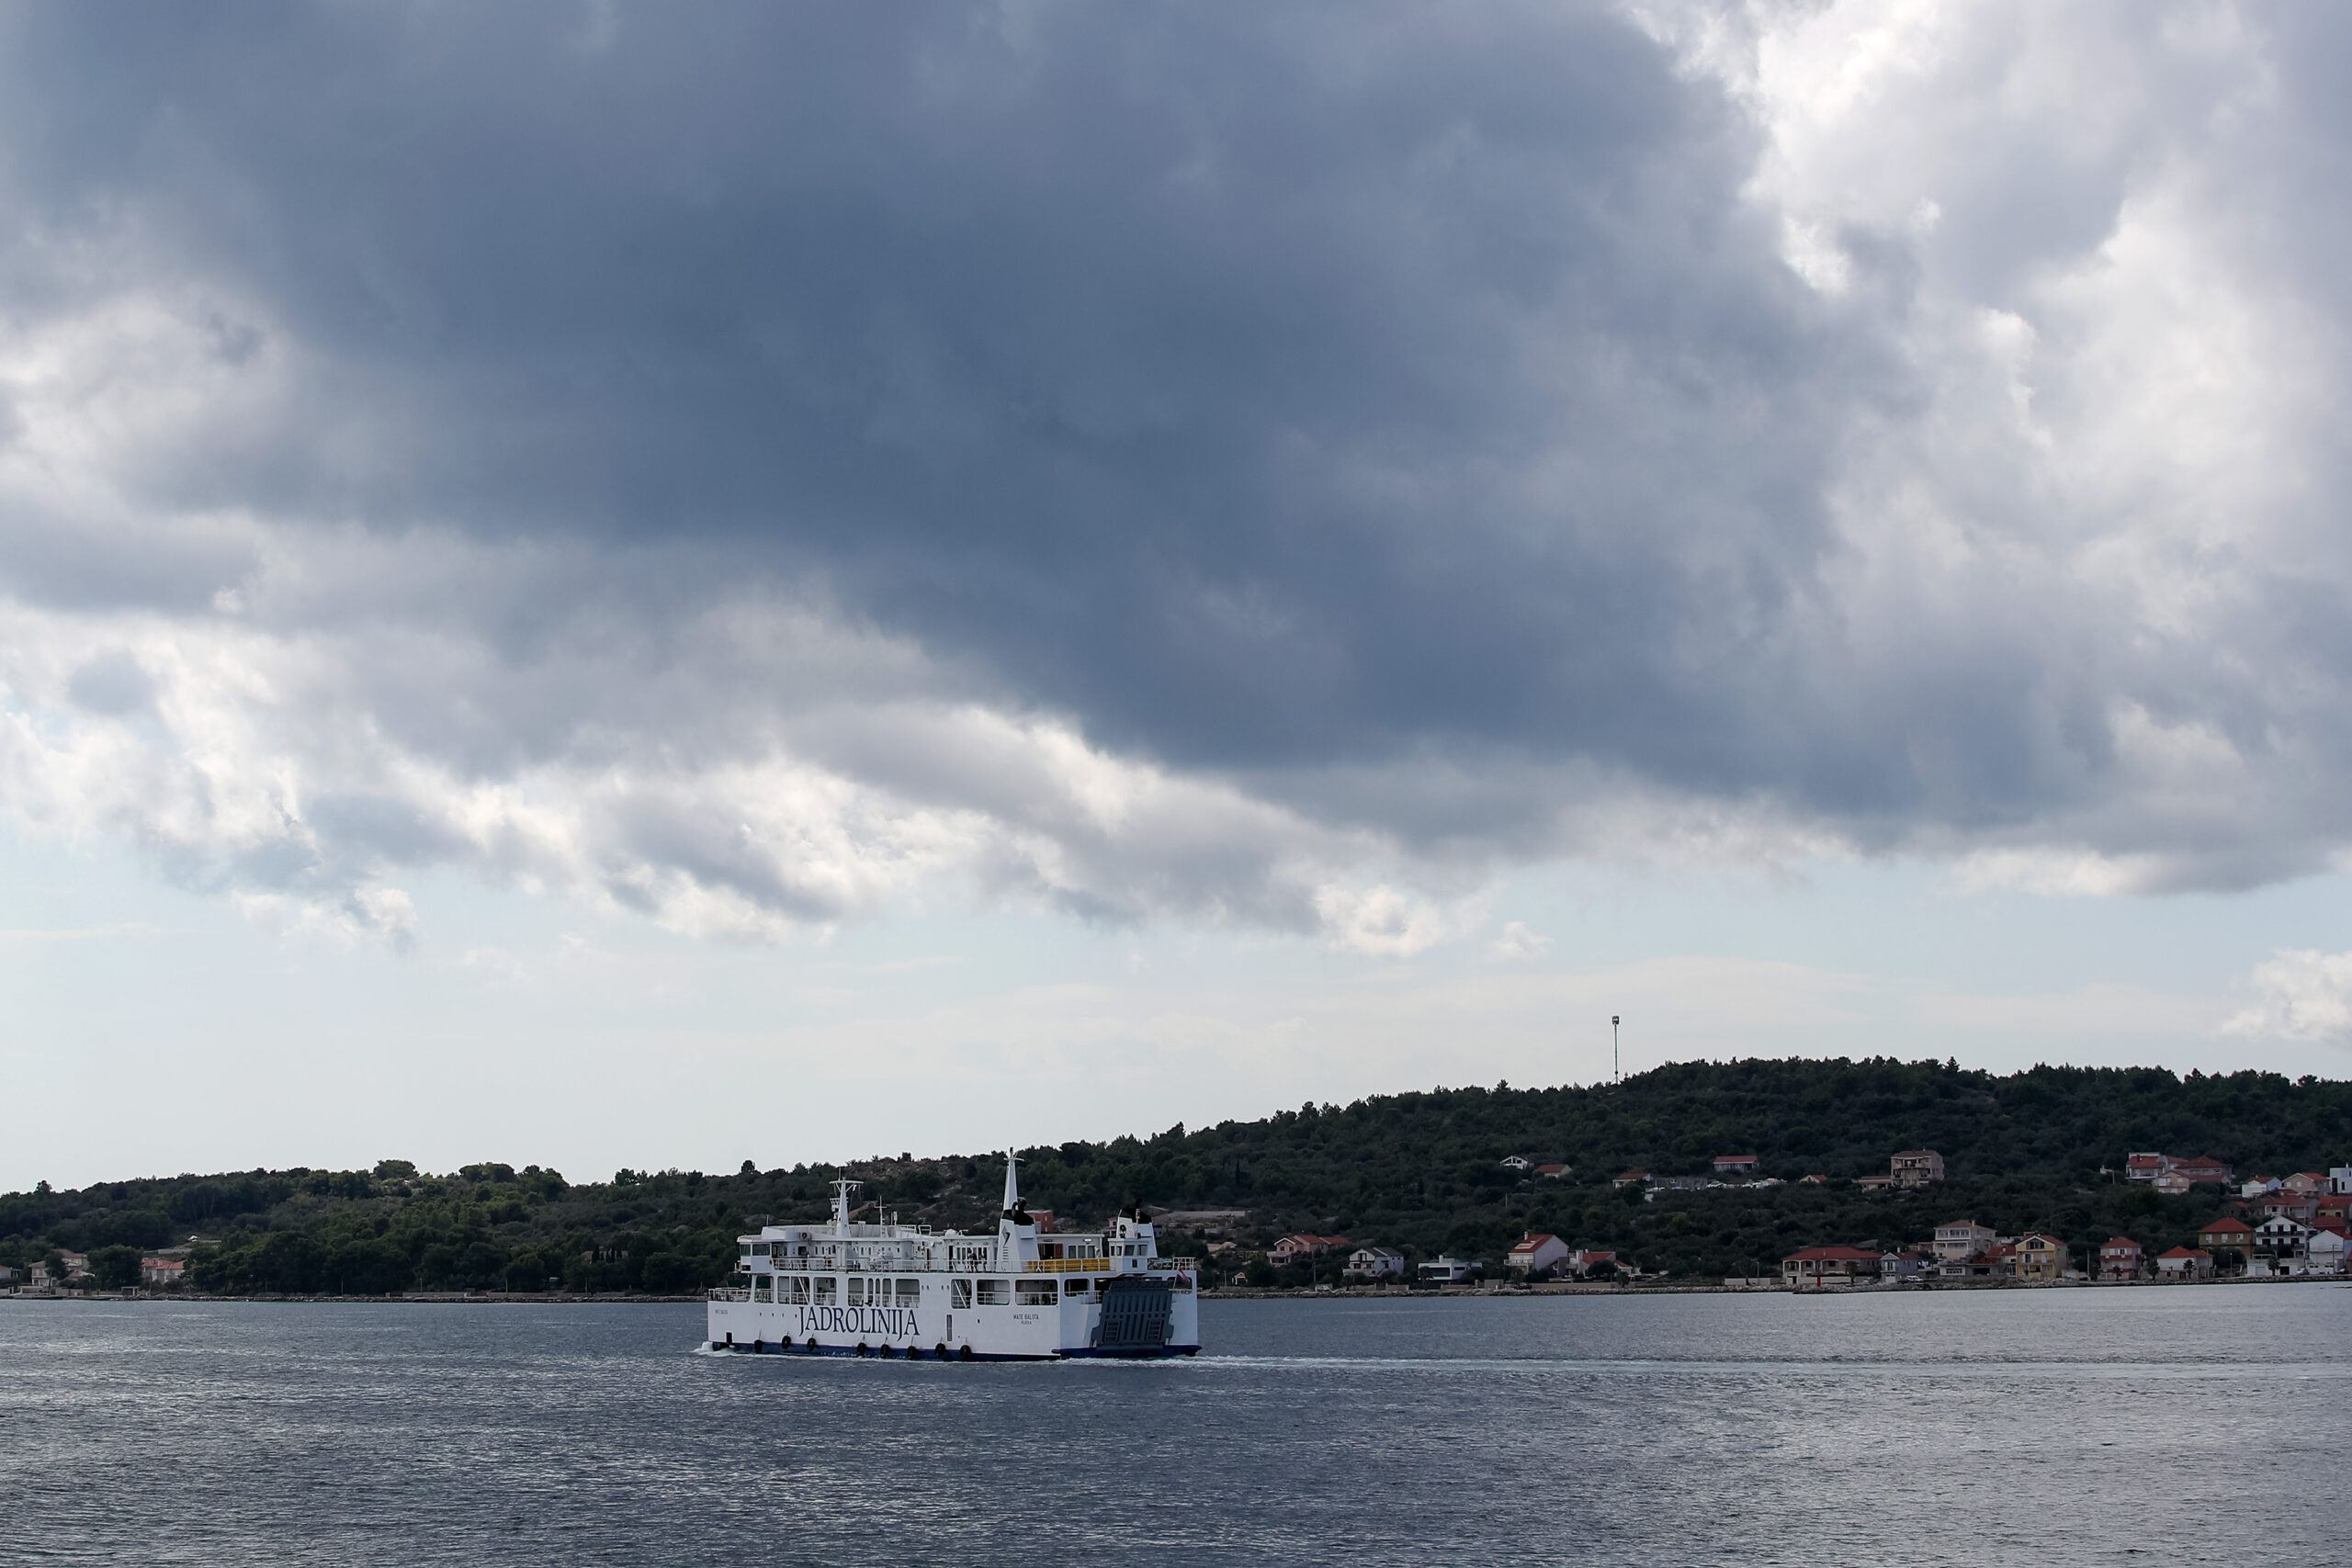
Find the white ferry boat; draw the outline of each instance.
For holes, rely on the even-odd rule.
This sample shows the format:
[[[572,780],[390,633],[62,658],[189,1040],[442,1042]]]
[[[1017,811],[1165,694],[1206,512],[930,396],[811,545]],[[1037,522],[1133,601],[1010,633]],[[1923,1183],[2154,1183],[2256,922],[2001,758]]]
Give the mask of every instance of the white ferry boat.
[[[1100,1233],[1046,1234],[1020,1203],[1013,1155],[1008,1152],[1002,1212],[994,1233],[933,1232],[928,1225],[854,1222],[851,1196],[860,1183],[836,1180],[832,1220],[825,1225],[771,1225],[740,1238],[739,1273],[750,1276],[749,1287],[715,1292],[707,1304],[707,1349],[752,1354],[819,1354],[972,1360],[1044,1360],[1071,1358],[1159,1358],[1193,1355],[1200,1349],[1195,1275],[1182,1260],[1159,1258],[1148,1211],[1133,1208]]]

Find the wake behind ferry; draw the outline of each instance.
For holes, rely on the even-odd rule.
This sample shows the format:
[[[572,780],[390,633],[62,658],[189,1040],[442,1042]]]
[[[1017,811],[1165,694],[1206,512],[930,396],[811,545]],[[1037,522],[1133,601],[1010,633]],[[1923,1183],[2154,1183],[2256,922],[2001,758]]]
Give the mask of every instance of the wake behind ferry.
[[[1008,1150],[1002,1213],[994,1234],[934,1233],[928,1225],[854,1222],[851,1197],[860,1183],[836,1180],[830,1224],[771,1226],[740,1238],[739,1273],[750,1276],[749,1287],[714,1292],[707,1306],[707,1350],[758,1354],[819,1354],[971,1360],[1046,1360],[1074,1358],[1148,1359],[1194,1355],[1200,1350],[1195,1276],[1182,1260],[1159,1258],[1148,1210],[1130,1208],[1101,1232],[1045,1235],[1020,1201],[1014,1156]]]

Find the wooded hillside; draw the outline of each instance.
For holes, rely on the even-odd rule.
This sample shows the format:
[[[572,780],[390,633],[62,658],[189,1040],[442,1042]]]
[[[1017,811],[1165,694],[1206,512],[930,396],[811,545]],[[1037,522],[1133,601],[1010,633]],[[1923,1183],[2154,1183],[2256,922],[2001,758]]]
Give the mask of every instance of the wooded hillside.
[[[1099,1219],[1124,1203],[1248,1210],[1217,1269],[1241,1269],[1250,1249],[1295,1229],[1494,1260],[1526,1229],[1551,1231],[1577,1245],[1616,1247],[1650,1269],[1699,1279],[1747,1272],[1813,1242],[1922,1242],[1940,1220],[1971,1216],[2005,1233],[2044,1228],[2082,1246],[2122,1231],[2155,1248],[2176,1245],[2221,1207],[2211,1192],[2168,1200],[2108,1177],[2132,1149],[2220,1156],[2249,1174],[2352,1165],[2352,1084],[2257,1073],[2179,1077],[2165,1070],[2044,1067],[2000,1078],[1944,1064],[1871,1060],[1672,1064],[1613,1087],[1441,1089],[1300,1109],[1261,1121],[1023,1150],[1027,1201],[1076,1222]],[[486,1163],[435,1176],[392,1159],[364,1171],[265,1171],[148,1179],[0,1196],[0,1263],[21,1265],[62,1250],[88,1252],[119,1278],[127,1255],[204,1235],[190,1273],[214,1292],[378,1293],[428,1289],[685,1292],[722,1280],[733,1265],[735,1235],[757,1218],[817,1219],[834,1175],[865,1180],[864,1200],[940,1226],[988,1224],[1001,1181],[1001,1156],[978,1154],[763,1168],[750,1159],[734,1174],[618,1172],[610,1181],[573,1184],[553,1171]],[[1621,1169],[1703,1175],[1713,1156],[1754,1153],[1768,1176],[1829,1175],[1832,1185],[1661,1194],[1654,1202],[1608,1185]],[[1951,1179],[1917,1195],[1866,1191],[1850,1184],[1911,1146],[1940,1150]],[[1573,1168],[1565,1180],[1528,1178],[1500,1163],[1510,1155]],[[1178,1236],[1175,1247],[1203,1251],[1210,1237]]]

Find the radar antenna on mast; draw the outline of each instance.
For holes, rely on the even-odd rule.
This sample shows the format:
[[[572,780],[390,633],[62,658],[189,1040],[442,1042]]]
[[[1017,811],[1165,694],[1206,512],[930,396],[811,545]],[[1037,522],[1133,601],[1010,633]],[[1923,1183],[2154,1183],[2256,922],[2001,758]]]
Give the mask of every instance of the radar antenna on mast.
[[[1009,1148],[1006,1153],[1007,1164],[1003,1197],[1003,1214],[1009,1218],[1014,1218],[1020,1223],[1027,1223],[1028,1217],[1023,1210],[1017,1182],[1018,1154]]]

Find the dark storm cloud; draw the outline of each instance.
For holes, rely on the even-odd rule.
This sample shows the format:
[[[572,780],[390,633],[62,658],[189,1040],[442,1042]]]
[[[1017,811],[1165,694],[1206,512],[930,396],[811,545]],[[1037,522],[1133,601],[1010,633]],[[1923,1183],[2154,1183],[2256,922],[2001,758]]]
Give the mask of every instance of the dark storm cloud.
[[[579,12],[329,11],[284,16],[47,14],[17,39],[17,141],[70,151],[27,172],[50,224],[124,202],[173,256],[262,296],[398,442],[396,473],[344,474],[280,442],[153,475],[162,500],[633,540],[724,534],[771,570],[818,570],[883,620],[978,660],[1110,739],[1193,763],[1317,762],[1453,735],[1603,752],[1700,780],[1749,765],[1726,663],[1781,658],[1772,631],[1821,541],[1813,492],[1856,351],[1777,263],[1768,225],[1737,201],[1754,136],[1627,24],[1595,10],[1465,15],[1291,7],[1238,15],[916,8],[631,12],[603,52],[584,50]]]
[[[1064,716],[1108,753],[1240,791],[1337,834],[1371,829],[1438,858],[1577,848],[1600,833],[1561,826],[1571,795],[1746,812],[1860,845],[2086,842],[2101,854],[2197,855],[2214,825],[2108,806],[2137,786],[2116,728],[2125,708],[2173,737],[2236,724],[2241,761],[2277,739],[2259,670],[2200,663],[2188,637],[2064,558],[2077,521],[2016,441],[1957,408],[1969,310],[2011,311],[2113,235],[2149,163],[2130,128],[2055,153],[2057,118],[1950,140],[1933,181],[1945,228],[1841,217],[1832,285],[1786,262],[1792,209],[1770,197],[1771,115],[1610,7],[683,6],[54,8],[12,12],[0,63],[6,190],[19,237],[0,258],[9,319],[26,332],[142,294],[177,322],[178,359],[123,384],[187,383],[194,412],[113,450],[103,527],[59,500],[16,503],[0,570],[34,604],[238,612],[255,576],[356,525],[382,543],[382,570],[346,578],[280,570],[266,623],[285,637],[392,628],[332,694],[417,757],[476,784],[661,751],[689,777],[776,745],[928,808],[1022,823],[1033,760],[958,778],[954,740],[845,716],[860,692]],[[797,916],[826,905],[686,792],[608,824],[627,858]],[[865,649],[847,671],[775,669],[707,628],[713,604],[743,592],[815,606]],[[451,821],[360,778],[318,796],[305,830],[395,863],[454,856]],[[398,565],[425,536],[508,554],[452,577]],[[2319,604],[2290,650],[2336,683],[2342,616]],[[1983,77],[1952,89],[1956,124],[1997,95],[2006,34],[1986,26]],[[2226,91],[2152,45],[2118,66],[2211,98]],[[1966,536],[1951,561],[1884,563],[1942,529]],[[1221,851],[1254,863],[1278,853],[1250,828]],[[2220,859],[2275,874],[2226,827]]]

